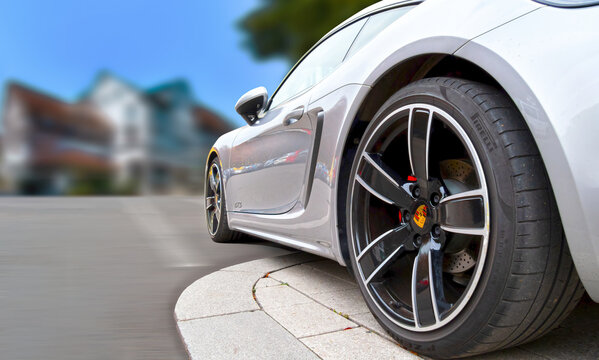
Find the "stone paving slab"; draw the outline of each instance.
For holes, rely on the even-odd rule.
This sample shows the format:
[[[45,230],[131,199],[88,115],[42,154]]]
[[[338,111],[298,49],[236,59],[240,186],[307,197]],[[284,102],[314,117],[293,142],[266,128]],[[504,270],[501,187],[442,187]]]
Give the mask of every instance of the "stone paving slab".
[[[341,266],[337,263],[333,261],[327,260],[322,260],[302,264],[305,266],[321,271],[330,276],[333,276],[350,283],[355,285],[355,281],[346,268]]]
[[[234,359],[319,359],[316,355],[271,318],[262,311],[252,311],[179,322],[178,324],[183,340],[192,359],[221,359],[225,360]]]
[[[183,291],[175,308],[175,320],[188,320],[211,316],[221,315],[243,311],[259,310],[259,306],[251,295],[253,286],[260,277],[272,270],[281,269],[298,264],[322,259],[313,255],[305,253],[295,253],[293,254],[247,262],[219,270],[198,280]]]
[[[265,312],[284,327],[296,337],[298,338],[326,333],[356,327],[356,324],[315,302],[310,303],[294,305],[272,309],[264,308]]]
[[[287,308],[291,306],[303,304],[312,303],[313,300],[288,286],[277,282],[278,286],[259,287],[262,282],[270,279],[261,279],[256,285],[256,291],[255,293],[261,307],[266,311],[281,308]]]
[[[244,311],[260,310],[259,306],[253,299],[251,295],[253,286],[256,281],[256,277],[251,274],[241,275],[233,272],[217,271],[198,280],[186,289],[185,289],[175,307],[175,316],[178,321],[183,320],[188,320],[211,316],[228,314]]]
[[[356,284],[352,282],[341,280],[338,278],[307,265],[300,265],[287,268],[280,271],[273,272],[269,275],[278,281],[289,283],[291,286],[308,295],[319,293],[344,290],[357,288]]]
[[[384,330],[369,311],[355,283],[344,268],[334,262],[303,253],[254,261],[220,270],[197,281],[183,292],[175,308],[175,316],[180,333],[192,359],[313,359],[419,359],[417,355],[400,347]],[[599,359],[599,306],[593,303],[585,305],[584,300],[563,325],[539,340],[514,348],[472,358],[478,359]]]
[[[420,357],[409,352],[401,348],[397,345],[380,337],[366,328],[361,327],[340,331],[304,338],[300,340],[314,351],[318,355],[324,359],[344,360],[347,359],[376,359],[381,360],[388,359],[405,360],[420,359]]]
[[[256,284],[254,288],[257,289],[271,287],[277,286],[281,286],[281,282],[278,281],[271,278],[261,278]]]
[[[358,288],[353,288],[350,289],[331,292],[325,292],[313,294],[310,296],[316,301],[327,306],[340,313],[352,316],[353,315],[370,312]]]
[[[256,260],[228,267],[221,270],[222,271],[237,272],[247,272],[260,275],[260,276],[270,272],[290,267],[295,265],[307,263],[314,261],[322,261],[322,258],[308,253],[299,252],[293,254],[270,258]]]
[[[369,311],[365,313],[355,314],[350,317],[353,321],[375,332],[381,336],[391,341],[394,341],[390,335],[386,332],[370,312]]]

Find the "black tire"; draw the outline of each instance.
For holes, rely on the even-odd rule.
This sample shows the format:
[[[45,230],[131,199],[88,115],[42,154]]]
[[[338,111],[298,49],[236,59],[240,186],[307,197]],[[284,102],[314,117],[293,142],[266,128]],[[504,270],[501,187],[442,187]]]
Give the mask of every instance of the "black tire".
[[[207,170],[204,192],[207,225],[209,234],[212,240],[217,243],[228,243],[239,242],[243,240],[243,234],[228,228],[225,194],[220,177],[222,171],[219,160],[216,156],[211,162]],[[213,169],[218,170],[218,184],[215,186],[218,190],[211,188],[215,185],[211,185],[210,179]],[[210,196],[214,197],[216,191],[216,201],[210,201]]]
[[[584,292],[570,255],[550,183],[537,147],[520,113],[505,93],[493,87],[475,82],[449,78],[429,78],[410,84],[396,93],[382,106],[369,125],[357,150],[351,171],[346,214],[351,266],[368,306],[381,325],[403,346],[420,354],[436,358],[456,358],[474,355],[518,345],[534,340],[558,326],[578,303]],[[490,229],[488,233],[488,249],[482,272],[472,295],[457,316],[444,326],[427,332],[417,332],[397,325],[369,293],[358,268],[357,254],[352,251],[357,237],[353,235],[350,222],[352,209],[352,182],[369,138],[388,115],[406,105],[416,103],[431,104],[451,115],[462,127],[478,153],[487,184],[490,214]]]

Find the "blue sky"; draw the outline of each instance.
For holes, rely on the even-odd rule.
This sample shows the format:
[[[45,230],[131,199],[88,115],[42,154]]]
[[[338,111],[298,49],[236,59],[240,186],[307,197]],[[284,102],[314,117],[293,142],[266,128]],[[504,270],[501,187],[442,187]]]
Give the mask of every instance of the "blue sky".
[[[15,0],[0,2],[0,83],[4,84],[7,80],[18,80],[69,101],[76,99],[90,84],[99,70],[108,70],[143,88],[150,87],[175,78],[183,78],[189,81],[199,102],[207,104],[241,126],[244,121],[235,114],[233,107],[239,96],[251,88],[263,85],[272,93],[288,69],[290,64],[282,60],[258,62],[241,45],[243,35],[236,25],[237,20],[260,4],[260,0],[223,0],[219,1],[197,0],[145,1],[78,1],[66,0],[50,1]]]

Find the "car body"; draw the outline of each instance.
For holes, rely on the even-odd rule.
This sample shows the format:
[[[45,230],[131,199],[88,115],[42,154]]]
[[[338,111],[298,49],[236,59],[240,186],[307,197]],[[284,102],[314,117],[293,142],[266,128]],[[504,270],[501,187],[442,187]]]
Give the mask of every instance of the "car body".
[[[599,224],[599,167],[595,166],[599,145],[595,139],[599,131],[599,44],[596,33],[586,31],[599,17],[599,7],[577,9],[557,8],[526,0],[452,2],[440,0],[428,0],[420,5],[417,1],[383,1],[364,10],[340,25],[323,39],[356,20],[391,7],[418,5],[385,29],[326,78],[286,104],[264,112],[261,116],[267,117],[302,106],[306,109],[297,125],[287,129],[276,120],[261,126],[245,126],[222,136],[214,145],[211,153],[218,154],[224,170],[224,188],[226,192],[229,226],[233,229],[336,260],[344,266],[347,261],[338,228],[339,177],[356,117],[370,114],[368,104],[375,101],[377,87],[391,71],[404,72],[406,83],[425,76],[425,71],[449,56],[484,70],[507,92],[523,115],[541,152],[556,197],[571,253],[584,286],[594,300],[599,300]],[[308,155],[295,158],[296,151]],[[255,155],[252,159],[247,158],[248,151]]]
[[[547,333],[564,319],[586,291],[595,302],[599,296],[599,190],[597,161],[599,124],[599,6],[597,1],[579,0],[538,1],[526,0],[482,1],[427,0],[423,1],[382,1],[356,14],[326,35],[293,68],[269,100],[264,88],[253,89],[241,98],[235,108],[249,124],[220,137],[208,157],[206,206],[210,234],[214,241],[226,242],[242,232],[332,259],[351,269],[371,311],[382,326],[404,346],[432,357],[455,358],[521,344]]]

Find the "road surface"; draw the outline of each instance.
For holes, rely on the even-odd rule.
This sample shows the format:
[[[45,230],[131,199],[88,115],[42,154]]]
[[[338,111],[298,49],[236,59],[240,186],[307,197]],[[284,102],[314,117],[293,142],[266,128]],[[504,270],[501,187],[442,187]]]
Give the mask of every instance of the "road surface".
[[[263,242],[236,244],[214,244],[206,234],[202,198],[164,197],[144,198],[0,198],[0,358],[8,359],[185,359],[186,353],[176,331],[173,310],[179,294],[193,281],[217,269],[245,261],[289,253],[287,249]]]

